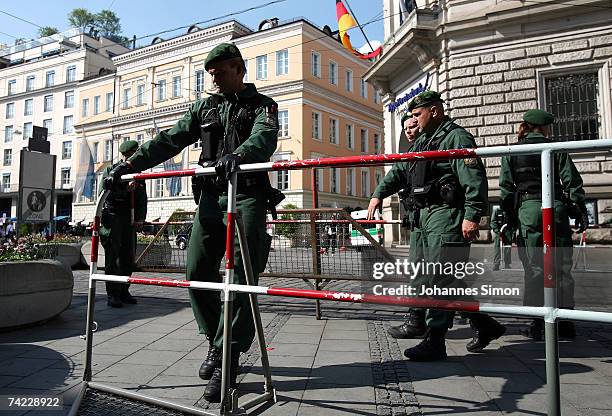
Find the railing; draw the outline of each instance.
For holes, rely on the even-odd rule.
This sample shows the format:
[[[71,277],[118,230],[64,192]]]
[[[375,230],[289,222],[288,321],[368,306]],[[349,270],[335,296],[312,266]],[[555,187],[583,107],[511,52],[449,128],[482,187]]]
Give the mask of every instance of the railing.
[[[224,304],[224,343],[223,348],[221,414],[230,414],[232,410],[228,380],[230,362],[232,306],[234,292],[274,296],[283,296],[329,300],[345,302],[386,304],[441,309],[455,311],[479,312],[512,316],[544,318],[545,324],[546,371],[549,415],[560,415],[559,358],[557,324],[559,319],[612,323],[612,313],[580,310],[561,309],[557,307],[554,253],[553,160],[554,152],[576,152],[581,153],[612,148],[612,140],[599,140],[587,143],[581,142],[570,142],[503,146],[474,149],[458,149],[397,154],[287,161],[241,165],[239,172],[233,174],[228,185],[227,223],[225,277],[222,283],[208,282],[190,282],[179,280],[134,278],[122,276],[102,275],[97,273],[97,253],[101,210],[108,193],[104,192],[98,200],[92,240],[91,269],[87,325],[87,346],[84,381],[89,381],[91,377],[91,359],[93,316],[96,281],[107,281],[192,288],[221,291]],[[279,288],[234,284],[234,245],[236,225],[236,192],[237,174],[250,172],[305,169],[312,168],[380,165],[403,161],[441,160],[499,156],[541,153],[544,290],[544,307],[519,306],[466,301],[440,300],[341,292],[318,291],[290,288]],[[137,180],[198,175],[215,175],[215,168],[198,168],[189,170],[123,175],[122,180]],[[248,276],[249,260],[245,258],[245,271]]]

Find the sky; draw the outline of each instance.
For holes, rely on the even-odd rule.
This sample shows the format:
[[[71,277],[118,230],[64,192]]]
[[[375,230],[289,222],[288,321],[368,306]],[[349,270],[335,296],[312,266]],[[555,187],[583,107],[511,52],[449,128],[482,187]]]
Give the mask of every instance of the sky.
[[[153,37],[144,37],[162,31],[181,27],[180,30],[159,35],[165,39],[175,37],[187,30],[183,27],[254,7],[267,5],[255,10],[247,11],[231,17],[225,17],[209,23],[201,24],[204,26],[228,20],[235,19],[255,30],[261,21],[268,18],[278,17],[280,21],[301,17],[305,17],[320,27],[327,24],[334,30],[338,29],[335,11],[335,0],[235,0],[231,2],[226,1],[194,0],[90,0],[86,1],[66,0],[30,0],[23,3],[11,1],[0,1],[0,42],[12,45],[16,38],[36,39],[39,26],[53,26],[61,31],[69,29],[67,15],[75,8],[84,7],[93,13],[105,9],[109,9],[115,12],[121,20],[123,35],[131,39],[134,34],[138,37],[137,46],[149,45]],[[370,41],[383,41],[383,0],[348,0],[348,5],[352,10],[359,24],[364,25],[364,30]],[[365,43],[365,39],[358,29],[354,29],[349,32],[353,46],[359,48]],[[8,15],[16,16],[23,21]]]

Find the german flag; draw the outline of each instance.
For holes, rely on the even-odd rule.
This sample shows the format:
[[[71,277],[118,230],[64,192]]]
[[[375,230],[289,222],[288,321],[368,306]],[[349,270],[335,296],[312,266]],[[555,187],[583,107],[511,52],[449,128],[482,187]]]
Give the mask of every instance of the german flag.
[[[336,0],[336,10],[340,39],[345,48],[353,54],[361,59],[370,59],[379,55],[382,51],[382,47],[379,47],[375,50],[367,54],[363,54],[355,49],[353,47],[350,41],[350,37],[347,32],[349,29],[359,26],[352,15],[348,12],[343,3],[342,0]]]

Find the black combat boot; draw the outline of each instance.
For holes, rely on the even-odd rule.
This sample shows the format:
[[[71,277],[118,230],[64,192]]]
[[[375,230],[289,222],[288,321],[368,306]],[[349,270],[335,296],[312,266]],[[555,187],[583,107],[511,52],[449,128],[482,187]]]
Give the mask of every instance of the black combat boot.
[[[390,336],[396,339],[405,339],[422,338],[425,334],[426,330],[425,319],[425,309],[410,309],[409,313],[406,316],[406,321],[400,325],[391,327],[387,331]]]
[[[207,336],[209,343],[209,348],[208,353],[205,360],[202,364],[199,370],[199,377],[204,380],[209,380],[212,376],[215,369],[221,365],[222,353],[222,349],[217,347],[213,344],[212,337]]]
[[[222,370],[220,366],[215,368],[211,378],[206,387],[203,396],[208,402],[215,403],[219,403],[221,399],[221,392]],[[229,387],[236,388],[236,380],[238,372],[239,362],[239,353],[237,354],[232,354],[230,369]]]
[[[405,357],[413,361],[432,361],[443,360],[447,358],[445,343],[445,335],[447,331],[446,329],[435,329],[429,328],[426,333],[425,338],[419,344],[414,347],[406,349],[404,352]]]
[[[137,299],[132,296],[127,289],[125,290],[124,290],[120,297],[121,302],[128,304],[137,304]]]
[[[470,325],[473,330],[473,339],[466,345],[466,349],[470,352],[480,352],[492,341],[501,337],[505,333],[506,328],[494,319],[487,315],[481,314],[472,314],[470,317]]]
[[[119,308],[123,306],[119,296],[111,295],[108,296],[107,305],[114,308]]]
[[[560,338],[575,339],[576,337],[576,329],[574,323],[575,322],[567,321],[559,321],[558,326],[558,335]]]

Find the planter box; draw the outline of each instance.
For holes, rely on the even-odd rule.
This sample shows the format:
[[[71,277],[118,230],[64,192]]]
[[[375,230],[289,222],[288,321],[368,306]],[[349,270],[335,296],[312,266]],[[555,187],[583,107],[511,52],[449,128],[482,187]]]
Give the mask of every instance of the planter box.
[[[0,263],[0,329],[5,329],[27,325],[45,321],[56,316],[69,307],[72,299],[73,283],[72,272],[58,261],[52,260],[38,260],[22,262],[10,262]]]

